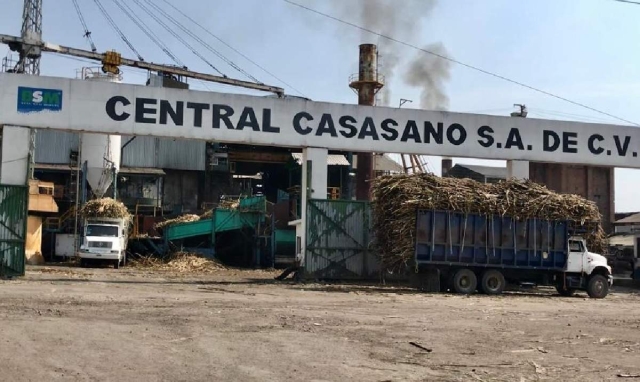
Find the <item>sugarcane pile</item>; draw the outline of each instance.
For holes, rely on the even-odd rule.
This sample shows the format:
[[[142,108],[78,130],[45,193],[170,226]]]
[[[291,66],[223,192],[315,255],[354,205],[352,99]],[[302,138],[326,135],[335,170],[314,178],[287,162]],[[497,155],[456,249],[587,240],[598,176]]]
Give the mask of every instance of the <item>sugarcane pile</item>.
[[[201,218],[200,216],[192,214],[185,214],[187,215],[182,215],[175,218],[166,220],[155,225],[155,230],[163,230],[168,227],[177,224],[193,222],[199,221]]]
[[[606,236],[601,226],[601,216],[595,203],[576,195],[560,194],[548,190],[545,186],[529,181],[510,180],[492,184],[480,183],[469,179],[443,178],[430,174],[384,176],[373,180],[373,203],[374,227],[379,255],[384,270],[404,270],[413,258],[416,223],[416,213],[417,209],[438,210],[449,210],[472,214],[509,216],[519,220],[534,218],[548,220],[569,220],[575,225],[589,228],[585,235],[589,249],[595,252],[603,253],[607,250]]]
[[[132,218],[126,206],[122,202],[109,198],[101,198],[99,199],[94,199],[89,201],[81,208],[80,213],[84,218]]]
[[[181,273],[206,273],[226,269],[226,267],[215,260],[209,259],[194,253],[182,252],[177,252],[169,255],[163,258],[153,257],[138,257],[130,260],[130,265],[136,268],[146,269],[154,271],[167,271]]]

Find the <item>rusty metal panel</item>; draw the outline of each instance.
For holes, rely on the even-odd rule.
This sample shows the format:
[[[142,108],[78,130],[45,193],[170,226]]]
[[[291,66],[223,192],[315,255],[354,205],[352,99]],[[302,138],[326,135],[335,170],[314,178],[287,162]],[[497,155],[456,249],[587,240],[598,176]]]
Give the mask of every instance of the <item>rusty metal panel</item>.
[[[197,140],[188,140],[158,139],[159,143],[158,148],[158,167],[168,169],[205,171],[206,142]]]
[[[78,151],[79,143],[79,134],[64,131],[40,129],[36,132],[35,149],[35,162],[49,164],[71,164],[70,157],[71,151]]]
[[[319,279],[366,279],[375,278],[379,271],[379,264],[374,253],[370,250],[372,237],[371,230],[370,204],[366,202],[361,202],[338,200],[310,200],[308,204],[305,261],[305,273],[307,277]]]
[[[158,162],[156,153],[157,147],[157,138],[146,136],[139,136],[130,142],[131,137],[123,137],[122,142],[122,146],[127,144],[122,153],[121,163],[121,167],[134,167],[153,168],[158,167],[157,162]]]

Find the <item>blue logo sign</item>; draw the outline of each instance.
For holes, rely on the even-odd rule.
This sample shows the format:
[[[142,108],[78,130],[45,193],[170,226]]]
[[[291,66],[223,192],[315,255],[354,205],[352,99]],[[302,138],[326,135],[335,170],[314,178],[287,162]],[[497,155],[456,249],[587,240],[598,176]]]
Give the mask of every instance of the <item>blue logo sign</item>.
[[[20,87],[18,88],[17,111],[21,113],[27,113],[45,111],[60,111],[62,108],[62,90],[38,88]]]

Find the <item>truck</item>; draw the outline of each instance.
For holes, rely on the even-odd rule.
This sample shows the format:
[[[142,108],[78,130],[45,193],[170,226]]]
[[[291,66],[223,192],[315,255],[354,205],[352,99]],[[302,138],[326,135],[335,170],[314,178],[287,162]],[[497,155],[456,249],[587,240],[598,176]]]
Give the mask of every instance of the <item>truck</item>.
[[[116,269],[126,264],[126,251],[128,240],[129,224],[129,220],[125,218],[117,218],[96,217],[94,218],[85,218],[83,233],[78,253],[82,267],[93,261],[108,261],[112,263]]]
[[[561,296],[571,296],[578,290],[585,290],[591,298],[605,298],[613,282],[612,271],[604,256],[589,251],[581,234],[580,224],[569,221],[555,221],[535,219],[522,219],[506,216],[490,216],[452,211],[417,210],[414,262],[416,270],[423,282],[438,283],[438,288],[450,289],[456,293],[469,294],[479,291],[491,295],[501,294],[507,284],[528,284],[554,286]]]
[[[632,268],[632,272],[631,276],[633,280],[640,281],[640,235],[635,235],[634,238],[633,261]]]

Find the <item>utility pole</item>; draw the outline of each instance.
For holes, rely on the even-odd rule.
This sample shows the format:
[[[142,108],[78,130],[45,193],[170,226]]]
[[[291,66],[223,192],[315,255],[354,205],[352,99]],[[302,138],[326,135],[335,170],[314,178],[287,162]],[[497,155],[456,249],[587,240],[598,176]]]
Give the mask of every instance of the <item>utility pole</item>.
[[[373,44],[362,44],[359,48],[359,71],[357,75],[350,78],[350,87],[358,92],[358,105],[374,106],[376,93],[383,87],[383,78],[378,73],[378,57],[377,46]],[[370,195],[371,181],[374,176],[374,158],[373,153],[358,153],[357,158],[356,185],[356,200],[370,200]]]
[[[528,161],[512,160],[507,160],[507,176],[510,180],[512,178],[519,179],[529,179],[530,173],[530,165]],[[526,105],[522,104],[513,104],[520,110],[510,113],[511,117],[518,118],[526,118],[528,114]]]
[[[10,46],[11,50],[19,52],[19,61],[14,71],[25,74],[40,75],[40,63],[41,51],[40,46],[42,43],[42,0],[24,0],[23,16],[23,20],[21,32],[21,36],[24,43],[20,45]]]

